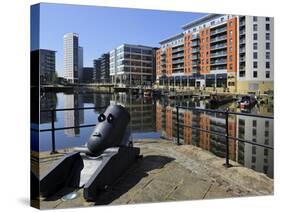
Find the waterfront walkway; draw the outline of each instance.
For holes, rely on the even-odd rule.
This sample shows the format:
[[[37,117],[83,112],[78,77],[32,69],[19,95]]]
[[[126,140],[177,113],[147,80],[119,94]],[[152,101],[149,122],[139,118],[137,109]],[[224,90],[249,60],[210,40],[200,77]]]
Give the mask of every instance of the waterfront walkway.
[[[99,198],[96,202],[86,202],[83,198],[82,188],[78,190],[78,197],[70,201],[64,201],[61,199],[62,195],[70,191],[63,191],[47,199],[42,199],[41,208],[59,208],[88,206],[106,204],[127,204],[157,202],[185,200],[191,200],[221,198],[263,195],[269,195],[273,194],[273,180],[269,178],[265,175],[243,167],[235,162],[231,161],[233,167],[227,168],[223,167],[224,159],[217,157],[211,153],[194,146],[188,145],[184,145],[178,146],[170,141],[160,139],[150,140],[135,141],[135,146],[140,147],[143,158],[138,160],[132,167],[123,174],[113,186],[101,194]],[[41,174],[47,171],[54,160],[62,156],[64,154],[52,155],[45,153],[40,153],[40,170]]]

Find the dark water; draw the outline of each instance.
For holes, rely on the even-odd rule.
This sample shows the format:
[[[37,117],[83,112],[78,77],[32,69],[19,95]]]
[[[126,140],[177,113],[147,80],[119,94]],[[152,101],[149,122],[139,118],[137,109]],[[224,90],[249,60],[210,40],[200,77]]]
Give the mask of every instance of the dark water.
[[[156,138],[164,137],[168,139],[176,141],[177,136],[176,125],[176,110],[175,105],[180,105],[190,107],[205,108],[209,108],[208,101],[195,99],[181,100],[170,100],[166,98],[155,99],[129,95],[125,93],[108,94],[86,93],[41,93],[41,109],[60,108],[89,107],[93,106],[98,107],[105,106],[111,104],[120,104],[126,107],[129,111],[131,115],[131,120],[129,128],[131,132],[131,139]],[[273,146],[273,120],[269,119],[250,117],[238,115],[240,116],[230,116],[228,125],[230,136],[236,137],[269,146]],[[229,144],[230,158],[245,166],[264,173],[273,179],[273,151],[265,148],[237,141],[230,140]],[[180,129],[180,142],[184,144],[191,144],[200,147],[213,153],[218,156],[225,157],[226,142],[224,137],[199,131],[191,128],[184,127]],[[197,112],[184,109],[179,109],[180,121],[182,124],[205,129],[224,134],[226,125],[224,116],[220,114],[213,114],[205,112]],[[93,124],[97,122],[97,116],[104,110],[79,110],[56,112],[55,117],[55,127],[68,127],[89,124]],[[85,144],[93,129],[89,128],[71,129],[56,131],[56,149],[64,149]],[[41,132],[40,135],[39,151],[47,151],[51,150],[51,132]],[[269,115],[273,115],[273,105],[260,105],[253,108],[249,112],[254,114]],[[41,112],[40,117],[40,129],[46,129],[51,127],[51,112]],[[229,108],[234,111],[241,112],[235,107],[235,103],[230,103],[217,108],[222,109]]]

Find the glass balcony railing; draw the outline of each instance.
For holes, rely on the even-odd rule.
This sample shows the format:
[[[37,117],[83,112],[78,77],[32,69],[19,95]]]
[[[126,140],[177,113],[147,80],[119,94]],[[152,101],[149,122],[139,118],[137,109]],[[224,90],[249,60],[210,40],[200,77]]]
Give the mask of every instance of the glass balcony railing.
[[[227,52],[225,51],[221,51],[219,52],[213,53],[212,52],[211,57],[222,57],[227,55]]]
[[[220,36],[213,38],[209,41],[212,43],[220,41],[226,40],[227,37],[225,36]]]
[[[184,53],[180,53],[172,55],[172,59],[173,58],[183,57],[184,55]]]
[[[176,59],[178,60],[174,60],[173,63],[174,64],[183,63],[185,61],[182,59]]]
[[[221,65],[226,64],[227,61],[225,60],[213,60],[212,62],[211,60],[211,65]]]
[[[239,32],[240,35],[244,35],[245,33],[245,29],[241,30]]]
[[[182,47],[178,48],[172,49],[172,53],[176,53],[179,52],[184,51],[184,47]]]
[[[199,48],[192,48],[192,51],[190,52],[194,53],[199,52]]]
[[[225,44],[216,44],[218,45],[211,46],[211,50],[219,49],[222,48],[226,48],[227,45]]]
[[[221,28],[211,31],[211,35],[214,35],[219,33],[226,32],[226,29],[228,28],[224,27],[222,28]]]

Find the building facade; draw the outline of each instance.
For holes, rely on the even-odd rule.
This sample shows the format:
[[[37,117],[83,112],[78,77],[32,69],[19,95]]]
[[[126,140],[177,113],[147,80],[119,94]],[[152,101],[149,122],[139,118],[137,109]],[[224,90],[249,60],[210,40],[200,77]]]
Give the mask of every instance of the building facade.
[[[273,18],[266,17],[248,16],[239,16],[239,56],[239,73],[237,83],[237,88],[240,93],[246,93],[250,92],[259,94],[273,90],[274,72],[274,29]]]
[[[93,81],[93,67],[85,67],[83,68],[82,81],[84,83],[92,83]]]
[[[48,84],[52,83],[54,75],[56,74],[56,51],[45,49],[39,49],[31,52],[31,59],[32,63],[31,66],[32,66],[37,63],[38,67],[34,67],[39,74],[40,72],[40,84]],[[37,60],[39,63],[39,64],[35,61]]]
[[[154,58],[155,54],[155,48],[146,46],[138,45],[124,44],[110,51],[110,79],[111,83],[120,85],[121,86],[127,86],[131,87],[138,86],[151,86],[153,82],[153,78],[155,75],[155,62]]]
[[[75,33],[68,33],[64,35],[64,78],[68,81],[72,83],[76,83],[80,81],[82,76],[81,74],[83,67],[83,48],[79,46],[79,35]]]
[[[249,16],[225,15],[211,14],[187,24],[182,27],[183,32],[160,42],[161,47],[156,53],[156,77],[158,85],[179,88],[185,88],[198,89],[210,91],[239,93],[249,93],[251,88],[260,88],[258,92],[263,93],[273,88],[273,23],[272,18],[264,17],[257,17],[257,24],[252,24],[254,17]],[[252,50],[248,49],[254,45],[258,45],[259,59],[254,55]],[[252,39],[256,39],[256,35],[259,38],[257,44],[253,44]],[[260,65],[260,69],[252,63],[257,61]],[[253,73],[261,78],[253,77]],[[264,51],[267,47],[269,54]],[[253,27],[255,27],[256,31],[252,31]],[[269,59],[266,60],[266,53]],[[253,62],[253,55],[256,59]],[[243,83],[240,82],[243,77]],[[270,39],[270,42],[265,40]],[[245,70],[243,75],[243,69]]]
[[[93,82],[96,83],[100,83],[101,77],[101,60],[97,59],[96,59],[94,60],[93,61],[93,71],[94,69],[93,78]]]
[[[110,82],[109,73],[109,53],[103,53],[100,58],[94,60],[93,63],[94,70],[93,81],[97,83],[108,83]]]

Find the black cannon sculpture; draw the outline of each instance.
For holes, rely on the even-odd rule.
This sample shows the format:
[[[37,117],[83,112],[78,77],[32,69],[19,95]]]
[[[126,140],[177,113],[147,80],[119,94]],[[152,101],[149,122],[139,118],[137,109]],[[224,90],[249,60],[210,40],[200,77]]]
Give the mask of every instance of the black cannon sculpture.
[[[75,148],[75,152],[66,155],[62,158],[40,179],[40,193],[42,197],[47,197],[55,193],[64,187],[79,188],[84,187],[84,197],[86,200],[95,201],[100,190],[102,190],[112,184],[136,159],[140,157],[140,152],[139,148],[133,147],[129,140],[129,134],[127,129],[130,119],[130,115],[126,109],[119,105],[109,105],[103,114],[99,114],[98,121],[99,121],[85,146],[77,148]]]

